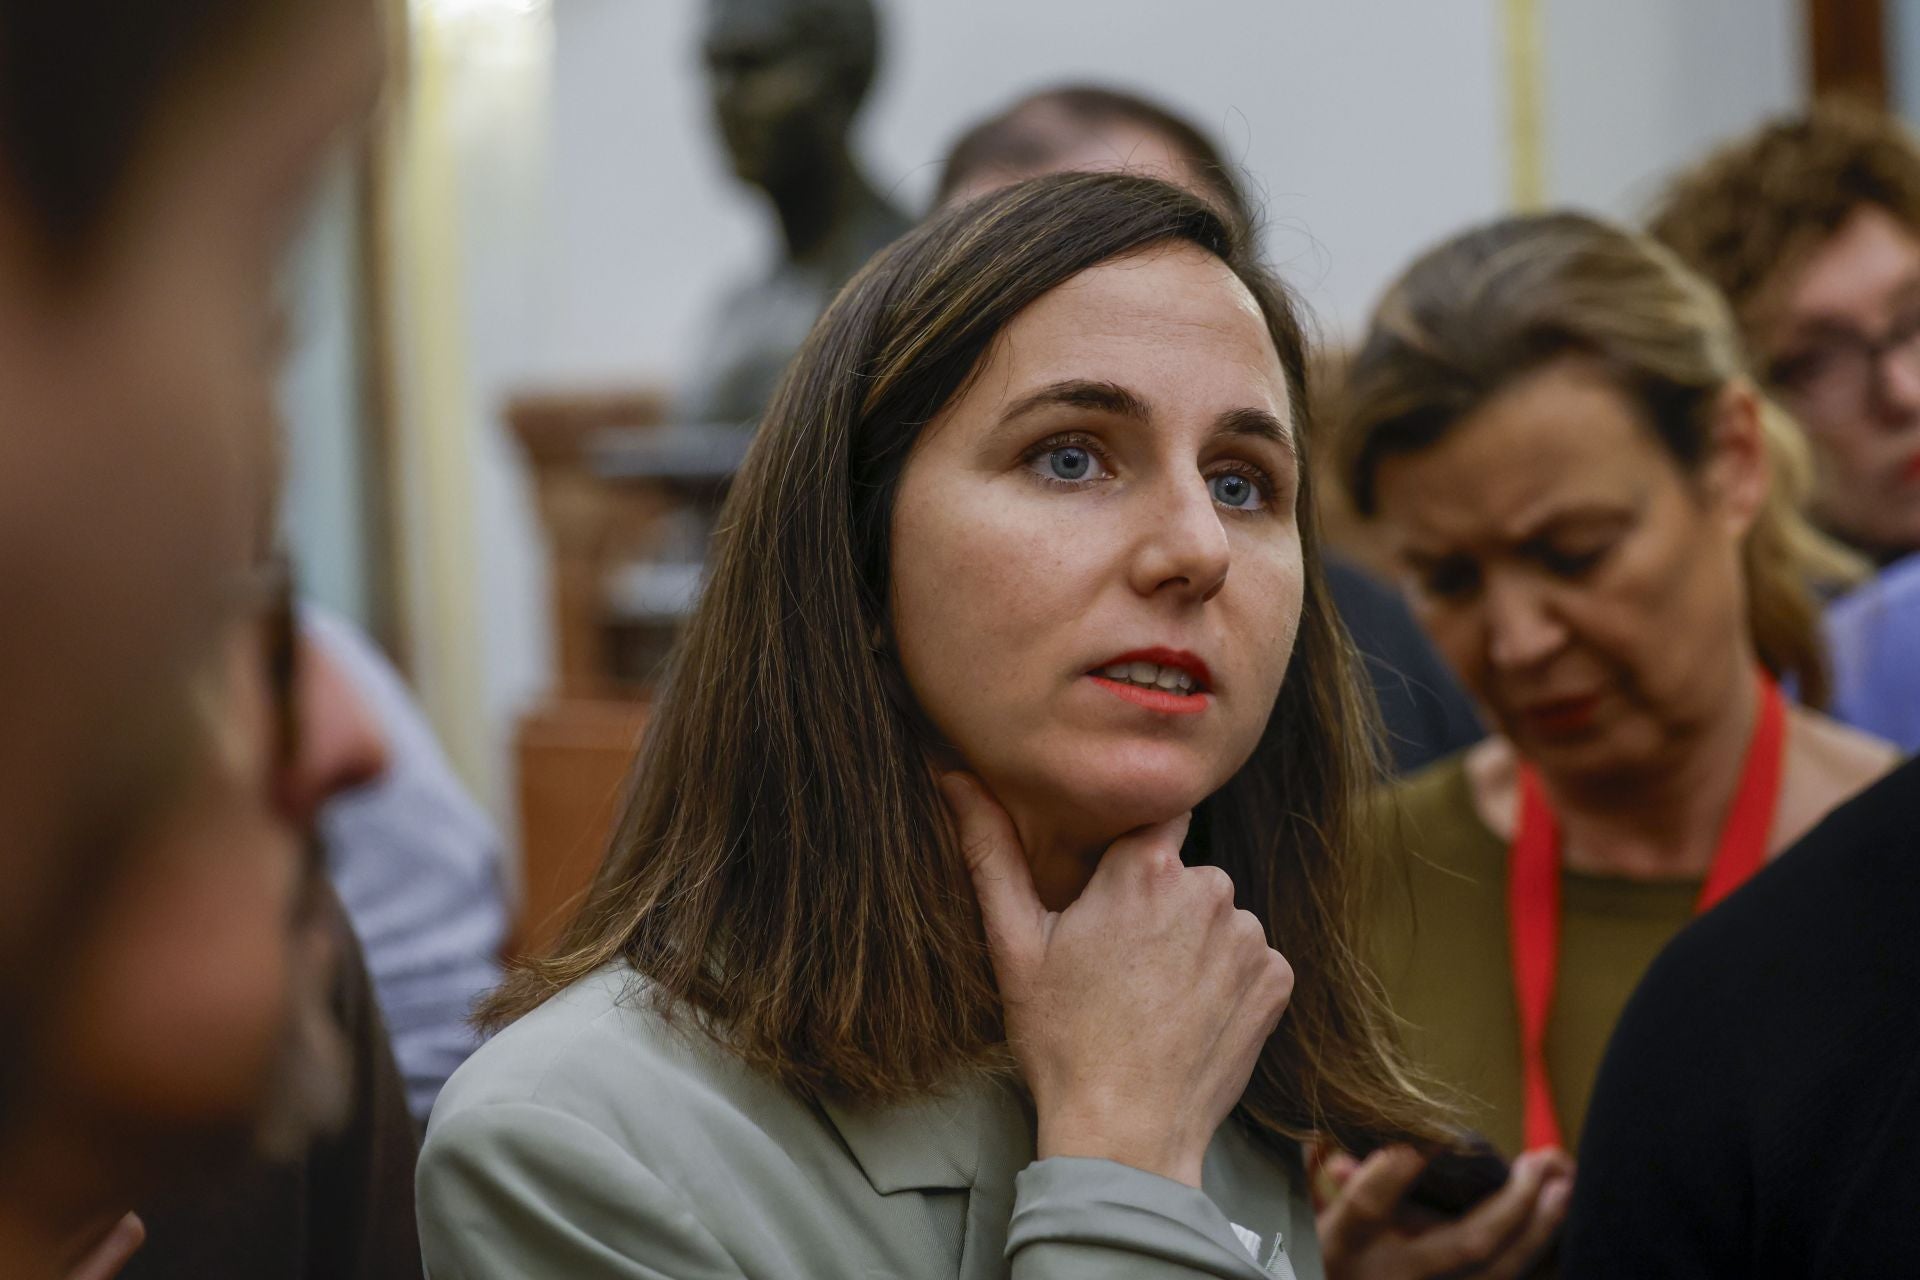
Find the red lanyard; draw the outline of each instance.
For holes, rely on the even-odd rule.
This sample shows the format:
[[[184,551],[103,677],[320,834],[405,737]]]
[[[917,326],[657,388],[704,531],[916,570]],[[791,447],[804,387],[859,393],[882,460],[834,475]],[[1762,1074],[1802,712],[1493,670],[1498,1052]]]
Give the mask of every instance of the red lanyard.
[[[1544,1040],[1556,982],[1559,956],[1561,846],[1558,826],[1535,770],[1523,764],[1519,769],[1520,814],[1511,854],[1508,902],[1514,985],[1519,1011],[1524,1098],[1524,1134],[1526,1149],[1563,1145],[1545,1062]],[[1763,866],[1780,785],[1785,731],[1785,704],[1777,686],[1762,670],[1759,676],[1760,707],[1737,791],[1695,913],[1704,912],[1739,887]]]

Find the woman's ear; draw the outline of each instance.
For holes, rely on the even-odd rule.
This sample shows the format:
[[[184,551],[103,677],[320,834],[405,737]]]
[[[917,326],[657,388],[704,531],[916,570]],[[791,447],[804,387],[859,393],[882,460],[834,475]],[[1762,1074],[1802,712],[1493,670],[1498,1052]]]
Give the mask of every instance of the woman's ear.
[[[1729,383],[1715,400],[1709,450],[1702,473],[1706,498],[1736,540],[1744,538],[1765,504],[1771,482],[1772,467],[1759,393],[1744,380]]]

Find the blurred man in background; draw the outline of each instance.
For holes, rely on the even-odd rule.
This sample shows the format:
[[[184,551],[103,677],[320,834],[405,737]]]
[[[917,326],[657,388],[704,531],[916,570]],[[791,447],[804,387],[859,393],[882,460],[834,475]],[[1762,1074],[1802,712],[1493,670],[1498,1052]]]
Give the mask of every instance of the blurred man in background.
[[[1829,616],[1837,717],[1912,751],[1920,746],[1920,542],[1920,146],[1895,118],[1861,107],[1833,103],[1768,125],[1722,149],[1673,182],[1658,205],[1649,229],[1727,294],[1763,379],[1806,429],[1819,469],[1814,512],[1823,525],[1881,566],[1881,574],[1835,604]]]
[[[1670,184],[1651,221],[1650,231],[1719,287],[1732,304],[1757,368],[1809,434],[1821,468],[1815,514],[1829,530],[1883,564],[1920,549],[1920,149],[1895,119],[1862,108],[1832,105],[1773,123],[1731,144]]]

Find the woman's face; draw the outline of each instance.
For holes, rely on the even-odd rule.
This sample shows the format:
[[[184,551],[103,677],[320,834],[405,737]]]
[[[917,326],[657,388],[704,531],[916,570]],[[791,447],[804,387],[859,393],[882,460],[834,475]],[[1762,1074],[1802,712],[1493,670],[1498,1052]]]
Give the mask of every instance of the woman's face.
[[[1566,359],[1515,382],[1424,451],[1387,457],[1377,471],[1379,502],[1421,619],[1432,638],[1523,757],[1568,772],[1605,772],[1646,766],[1678,732],[1708,720],[1728,703],[1746,641],[1740,544],[1765,493],[1766,469],[1752,400],[1726,396],[1715,448],[1696,479],[1685,474],[1625,397],[1592,363]]]
[[[1010,810],[1091,840],[1184,813],[1228,780],[1252,753],[1273,708],[1291,654],[1304,589],[1292,416],[1285,375],[1255,299],[1221,261],[1193,247],[1156,248],[1088,269],[1027,307],[999,336],[970,386],[926,428],[902,474],[892,528],[893,641],[910,687],[935,728]]]

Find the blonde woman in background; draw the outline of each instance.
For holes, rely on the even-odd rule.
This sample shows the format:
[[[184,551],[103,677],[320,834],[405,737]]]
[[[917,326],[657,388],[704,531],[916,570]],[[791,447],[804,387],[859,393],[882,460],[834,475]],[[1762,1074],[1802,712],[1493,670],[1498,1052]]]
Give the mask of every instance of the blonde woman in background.
[[[1603,1048],[1630,991],[1667,939],[1895,762],[1891,749],[1818,713],[1828,687],[1811,580],[1846,574],[1851,562],[1800,516],[1807,469],[1798,433],[1755,388],[1727,308],[1714,290],[1654,242],[1585,216],[1559,213],[1500,220],[1464,233],[1423,255],[1386,293],[1353,369],[1342,466],[1360,511],[1385,523],[1424,625],[1498,728],[1495,737],[1410,779],[1394,792],[1397,838],[1411,853],[1405,891],[1378,922],[1381,969],[1417,1060],[1461,1091],[1476,1125],[1508,1152],[1574,1144]]]

